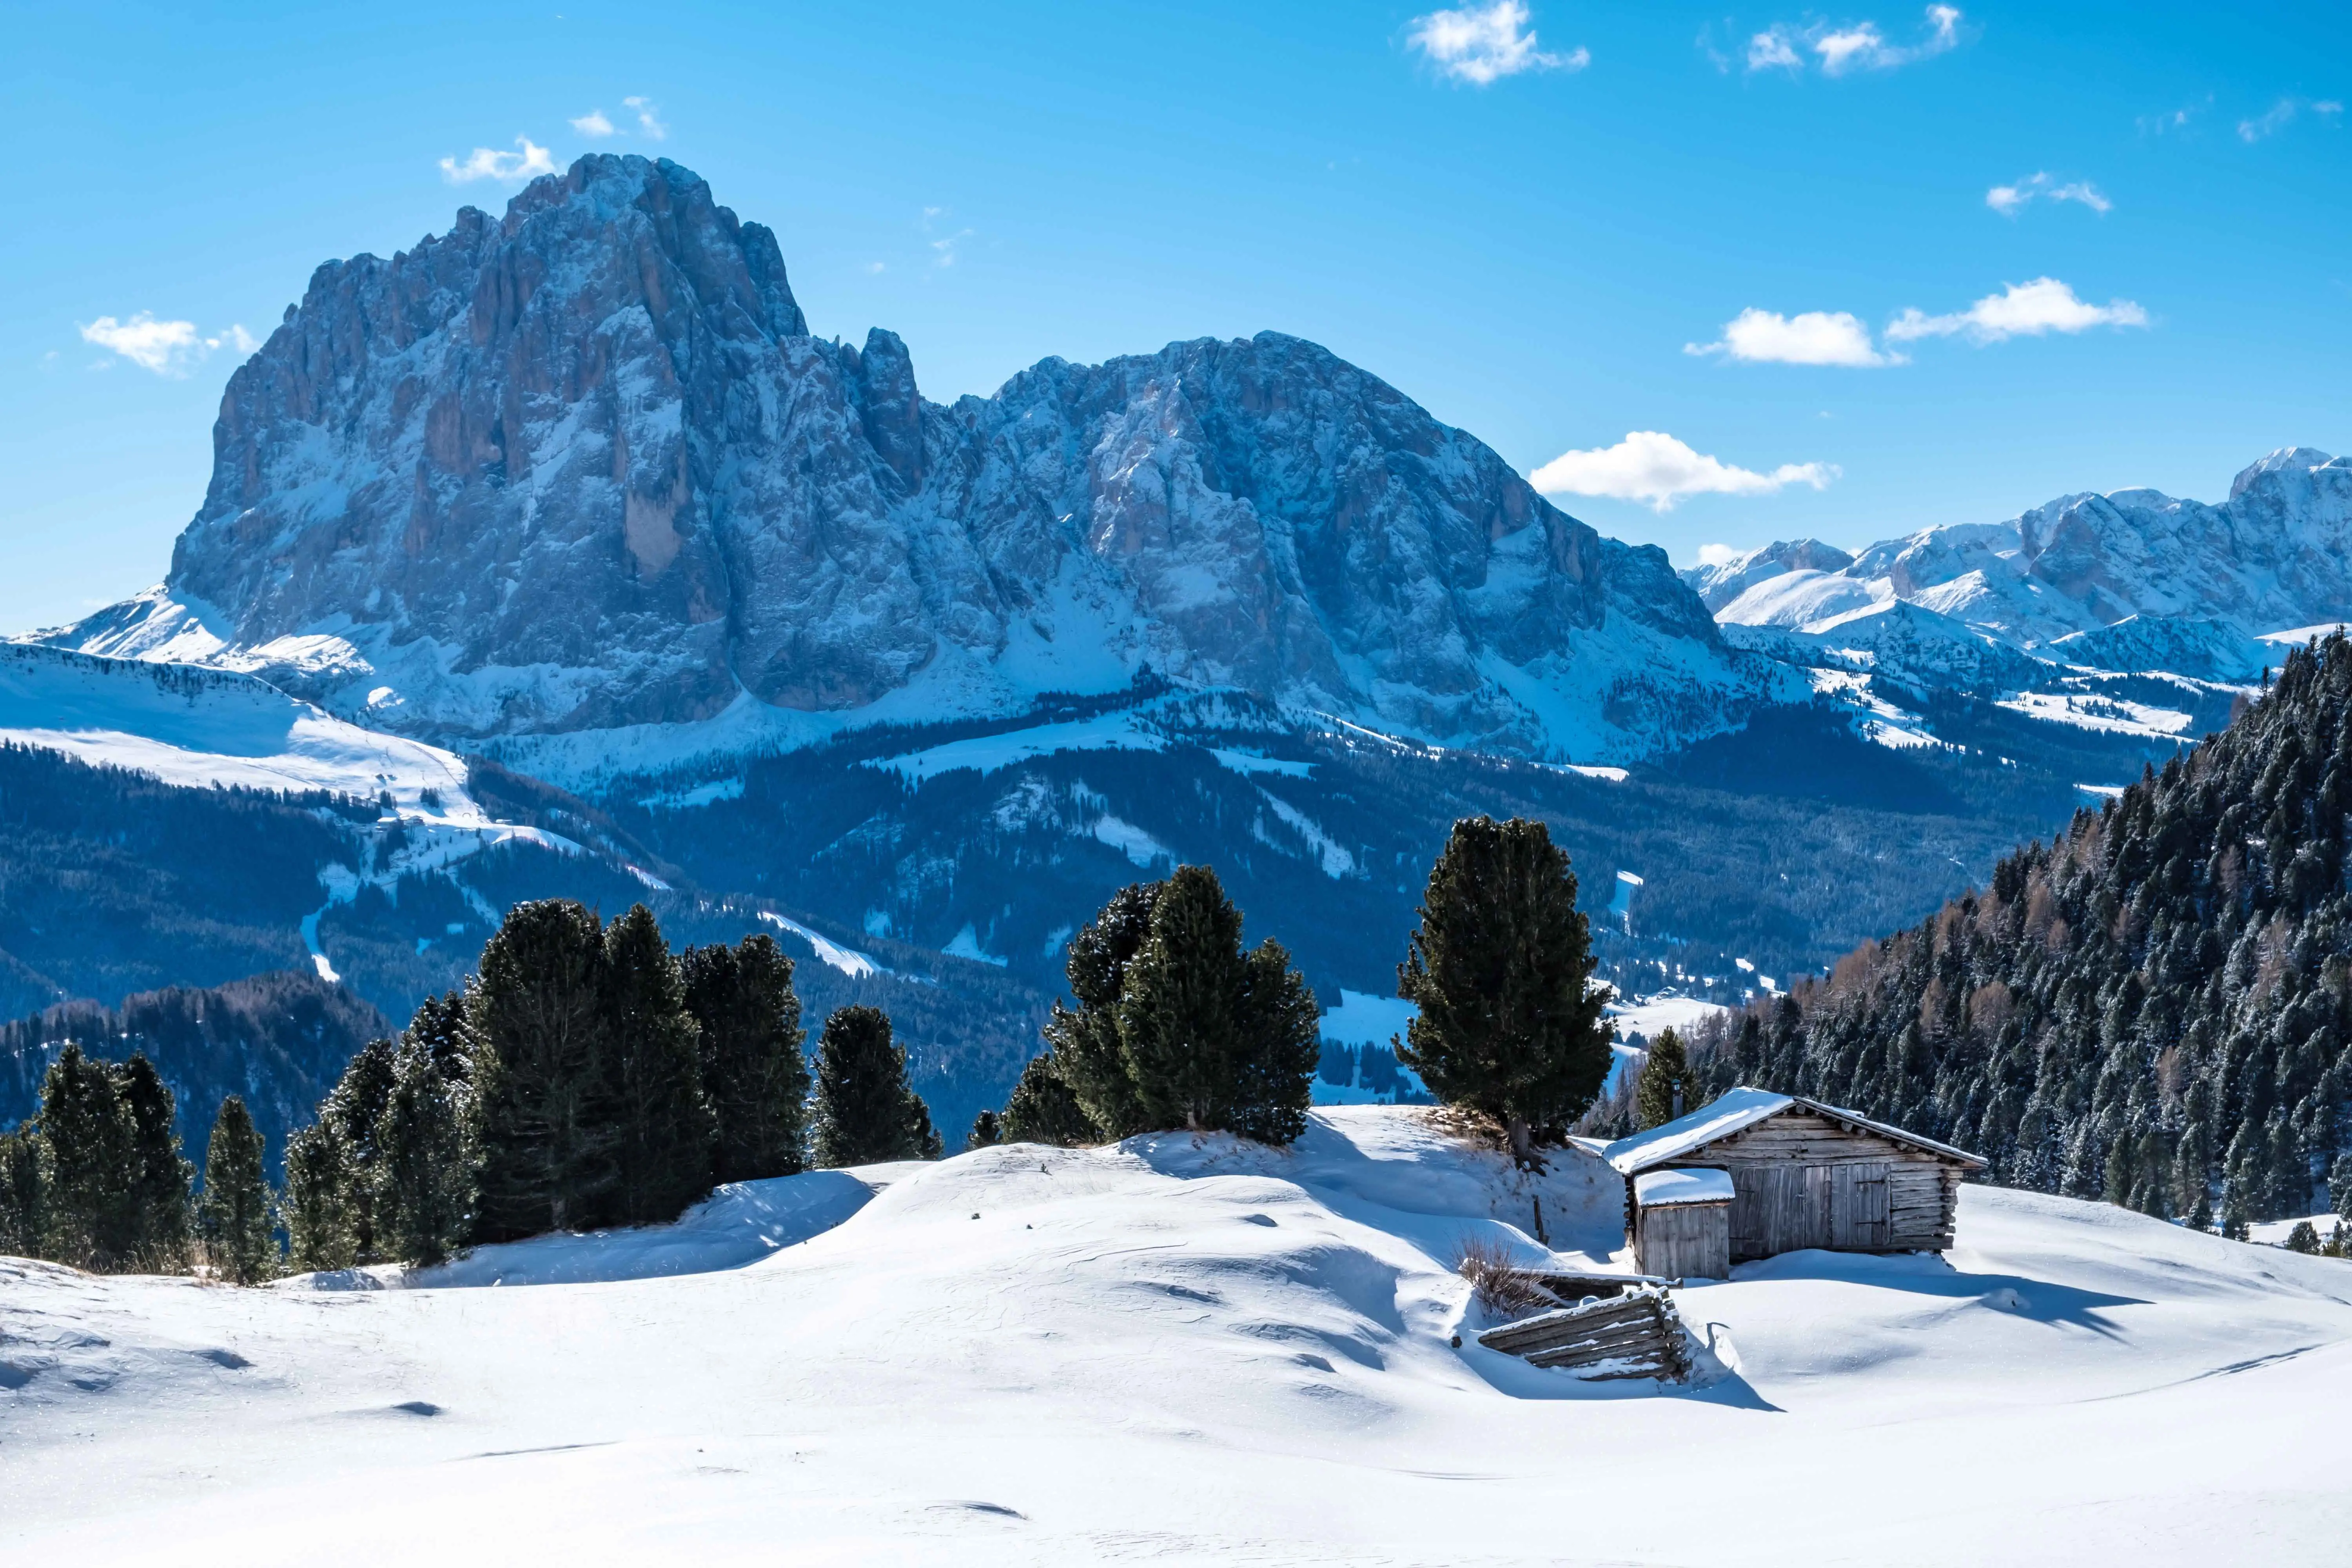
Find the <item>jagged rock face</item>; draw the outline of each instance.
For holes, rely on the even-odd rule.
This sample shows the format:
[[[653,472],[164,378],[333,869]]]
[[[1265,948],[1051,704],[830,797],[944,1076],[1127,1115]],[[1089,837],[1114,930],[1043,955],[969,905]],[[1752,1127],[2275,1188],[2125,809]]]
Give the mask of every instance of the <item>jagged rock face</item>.
[[[878,330],[859,349],[809,337],[772,234],[716,205],[700,179],[670,163],[595,156],[528,187],[501,220],[467,209],[451,231],[395,257],[329,264],[224,397],[211,491],[176,547],[167,595],[87,627],[113,652],[141,652],[143,635],[187,658],[194,622],[222,644],[209,658],[278,672],[332,705],[415,733],[494,736],[708,718],[746,695],[774,709],[835,714],[902,698],[892,715],[1018,706],[1040,689],[1118,689],[1146,667],[1186,683],[1239,687],[1431,740],[1583,754],[1637,752],[1725,724],[1778,678],[1727,647],[1660,552],[1609,542],[1543,500],[1494,453],[1367,374],[1297,338],[1202,341],[1088,368],[1047,359],[988,399],[924,402],[905,344]]]
[[[1793,571],[1838,572],[1853,564],[1852,554],[1817,540],[1808,538],[1790,542],[1780,541],[1731,558],[1684,570],[1679,575],[1698,594],[1710,613],[1722,609],[1756,584]]]

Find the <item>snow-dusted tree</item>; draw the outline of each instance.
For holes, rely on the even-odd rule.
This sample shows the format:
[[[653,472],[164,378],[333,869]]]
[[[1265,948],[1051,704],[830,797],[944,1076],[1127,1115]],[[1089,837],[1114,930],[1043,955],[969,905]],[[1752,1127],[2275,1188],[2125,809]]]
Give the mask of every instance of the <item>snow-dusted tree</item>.
[[[27,1123],[15,1131],[0,1133],[0,1253],[24,1257],[46,1257],[50,1233],[48,1154],[36,1125]]]
[[[1316,999],[1279,943],[1269,939],[1248,952],[1242,947],[1242,917],[1208,867],[1178,867],[1152,903],[1149,935],[1124,970],[1116,1012],[1118,1030],[1144,1126],[1228,1131],[1267,1143],[1288,1144],[1303,1131],[1319,1052]]]
[[[48,1258],[98,1272],[134,1268],[142,1225],[132,1182],[136,1130],[110,1066],[87,1058],[78,1044],[68,1043],[45,1074],[38,1131],[48,1155]]]
[[[700,1026],[702,1082],[717,1123],[713,1175],[722,1184],[795,1173],[806,1167],[808,1072],[803,1054],[800,1004],[793,985],[793,963],[766,933],[756,933],[731,948],[722,944],[688,948],[683,955],[687,1005]]]
[[[603,973],[604,1055],[618,1130],[614,1217],[625,1224],[666,1223],[711,1189],[715,1122],[704,1092],[698,1025],[687,1007],[684,976],[650,910],[637,903],[605,930]]]
[[[378,1262],[388,1255],[382,1249],[374,1211],[374,1178],[377,1166],[379,1124],[393,1087],[395,1047],[391,1040],[380,1037],[367,1041],[346,1066],[336,1085],[320,1109],[319,1121],[332,1128],[344,1173],[341,1194],[343,1222],[352,1238],[353,1262]]]
[[[1100,1142],[1104,1134],[1058,1072],[1058,1051],[1046,1051],[1028,1061],[1001,1115],[1003,1140],[1077,1147]]]
[[[278,1259],[269,1191],[264,1168],[264,1142],[239,1096],[224,1099],[208,1140],[203,1193],[197,1207],[198,1230],[207,1261],[220,1279],[247,1287],[261,1283],[275,1275]]]
[[[965,1144],[966,1152],[997,1146],[1003,1142],[1000,1118],[994,1110],[983,1109],[977,1113]]]
[[[1541,822],[1480,817],[1458,820],[1433,868],[1405,963],[1400,966],[1399,994],[1419,1007],[1400,1056],[1441,1100],[1482,1112],[1502,1124],[1516,1159],[1533,1164],[1535,1142],[1558,1136],[1595,1100],[1610,1067],[1612,1030],[1602,1013],[1607,992],[1589,983],[1593,967],[1587,919],[1576,910],[1577,880]]]
[[[820,1038],[816,1075],[815,1163],[824,1168],[889,1161],[939,1158],[942,1145],[925,1104],[907,1082],[905,1051],[893,1041],[889,1016],[872,1006],[856,1005],[838,1009],[828,1016]]]
[[[1651,1041],[1638,1083],[1636,1100],[1637,1119],[1641,1129],[1660,1126],[1696,1107],[1693,1080],[1685,1048],[1678,1032],[1667,1026]]]

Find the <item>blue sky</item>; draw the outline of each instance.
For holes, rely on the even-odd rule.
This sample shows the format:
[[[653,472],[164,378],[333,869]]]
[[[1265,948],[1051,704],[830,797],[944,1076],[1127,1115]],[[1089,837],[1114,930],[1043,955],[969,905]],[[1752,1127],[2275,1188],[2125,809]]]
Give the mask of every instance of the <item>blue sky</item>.
[[[700,172],[740,214],[774,226],[814,330],[856,338],[877,323],[904,335],[929,395],[984,392],[1045,354],[1089,361],[1188,337],[1277,329],[1318,340],[1488,442],[1604,532],[1697,552],[1809,533],[1848,545],[1937,522],[1998,520],[2063,492],[2142,484],[2218,500],[2236,468],[2278,444],[2352,448],[2352,134],[2340,5],[1871,5],[1833,11],[1465,1],[1456,5],[628,5],[559,0],[551,7],[7,6],[0,101],[13,171],[0,257],[0,629],[63,621],[161,578],[208,474],[211,423],[243,334],[264,337],[321,259],[411,246],[467,204],[500,211],[519,166],[599,149],[667,154]]]

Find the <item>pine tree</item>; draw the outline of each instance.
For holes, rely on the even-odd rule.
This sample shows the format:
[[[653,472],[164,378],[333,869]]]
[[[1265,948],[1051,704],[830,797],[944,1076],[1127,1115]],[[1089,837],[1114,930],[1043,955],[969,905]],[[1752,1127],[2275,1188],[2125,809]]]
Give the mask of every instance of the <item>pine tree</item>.
[[[415,1268],[439,1264],[463,1246],[472,1231],[478,1154],[468,1085],[446,1075],[430,1036],[405,1035],[395,1057],[394,1085],[380,1126],[374,1183],[376,1206],[387,1254]]]
[[[1505,1128],[1516,1160],[1533,1165],[1535,1140],[1559,1135],[1595,1100],[1611,1065],[1611,1028],[1601,1013],[1608,992],[1589,984],[1592,968],[1588,921],[1576,909],[1577,884],[1565,854],[1552,845],[1544,824],[1517,818],[1503,824],[1484,816],[1457,821],[1430,875],[1417,928],[1399,973],[1399,994],[1419,1007],[1399,1055],[1441,1100],[1489,1115]]]
[[[482,1156],[476,1240],[498,1241],[603,1222],[612,1209],[618,1129],[604,1070],[602,930],[594,914],[572,900],[549,900],[517,904],[486,946],[466,1003],[480,1081]]]
[[[1065,972],[1078,1007],[1072,1012],[1056,1002],[1044,1030],[1058,1085],[1076,1100],[1088,1126],[1081,1140],[1089,1142],[1101,1136],[1119,1137],[1146,1129],[1147,1119],[1130,1068],[1119,1026],[1118,1003],[1129,970],[1150,935],[1153,912],[1164,883],[1134,884],[1120,889],[1070,942]],[[1062,1119],[1036,1124],[1064,1126]]]
[[[806,1168],[808,1075],[799,1001],[793,986],[793,961],[765,933],[756,933],[732,948],[721,945],[689,948],[683,956],[687,1005],[701,1028],[703,1085],[718,1124],[713,1175],[721,1184],[793,1174]]]
[[[965,1146],[967,1152],[998,1146],[1003,1142],[999,1115],[993,1110],[984,1109],[977,1113]]]
[[[119,1071],[119,1089],[131,1124],[131,1205],[135,1213],[137,1236],[131,1249],[142,1272],[182,1273],[189,1267],[192,1245],[190,1197],[194,1169],[183,1156],[174,1125],[175,1100],[145,1054],[135,1054]]]
[[[115,1271],[137,1266],[135,1257],[142,1226],[134,1185],[136,1128],[110,1065],[86,1058],[78,1044],[68,1043],[45,1074],[38,1131],[48,1154],[49,1258],[95,1271]]]
[[[223,1100],[208,1142],[203,1193],[197,1209],[198,1228],[207,1259],[217,1277],[240,1286],[258,1285],[275,1274],[278,1257],[270,1197],[266,1179],[264,1143],[240,1097],[231,1095]]]
[[[876,1007],[853,1005],[829,1015],[820,1038],[816,1076],[815,1163],[830,1168],[892,1161],[938,1158],[940,1144],[925,1105],[907,1082],[905,1051],[893,1042],[889,1017]]]
[[[463,992],[454,991],[438,996],[427,995],[419,1005],[404,1033],[404,1041],[417,1043],[429,1051],[436,1069],[446,1081],[462,1084],[472,1082],[475,1043]]]
[[[354,1177],[342,1140],[332,1118],[322,1118],[288,1138],[284,1209],[290,1266],[299,1272],[336,1270],[352,1267],[358,1252],[350,1198]]]
[[[374,1212],[374,1188],[378,1160],[378,1128],[394,1083],[395,1047],[388,1038],[369,1039],[348,1064],[320,1110],[319,1121],[332,1127],[347,1178],[343,1186],[344,1223],[351,1232],[353,1261],[363,1264],[385,1258]]]
[[[2320,1250],[2321,1241],[2315,1228],[2308,1219],[2297,1221],[2290,1231],[2284,1245],[2287,1250],[2307,1255],[2316,1254]]]
[[[1667,1026],[1651,1042],[1639,1080],[1637,1093],[1637,1118],[1642,1130],[1663,1125],[1696,1107],[1693,1095],[1693,1080],[1684,1043],[1676,1030]]]
[[[618,1120],[616,1217],[625,1224],[667,1223],[710,1191],[715,1122],[703,1089],[698,1025],[687,1008],[684,977],[650,910],[637,903],[606,931],[604,978],[606,1063]]]
[[[31,1258],[47,1257],[50,1237],[48,1194],[51,1184],[47,1173],[47,1151],[35,1125],[27,1124],[12,1132],[0,1133],[0,1254]]]
[[[1058,1051],[1047,1051],[1029,1060],[1007,1101],[1000,1120],[1003,1140],[1013,1142],[1033,1142],[1061,1146],[1083,1146],[1100,1142],[1104,1135],[1058,1071]]]
[[[1126,968],[1116,1014],[1118,1033],[1146,1126],[1231,1131],[1265,1142],[1286,1144],[1303,1131],[1319,1052],[1318,1011],[1312,993],[1280,945],[1269,939],[1247,952],[1242,947],[1242,917],[1209,868],[1186,866],[1169,878],[1153,905],[1149,937]]]

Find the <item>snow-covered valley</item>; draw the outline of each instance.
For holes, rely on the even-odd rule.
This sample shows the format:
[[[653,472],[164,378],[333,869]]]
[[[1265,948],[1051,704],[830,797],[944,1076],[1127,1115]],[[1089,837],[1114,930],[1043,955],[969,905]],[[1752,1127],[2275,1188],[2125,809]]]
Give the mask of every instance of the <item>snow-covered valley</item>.
[[[1866,1563],[2339,1561],[2348,1510],[2338,1453],[2319,1438],[2352,1391],[2352,1265],[2207,1237],[2106,1206],[1971,1186],[1948,1258],[1790,1254],[1677,1292],[1685,1321],[1713,1348],[1694,1387],[1582,1383],[1453,1339],[1473,1310],[1448,1261],[1466,1236],[1535,1247],[1533,1199],[1565,1261],[1595,1263],[1620,1242],[1618,1180],[1573,1152],[1537,1180],[1447,1138],[1417,1109],[1322,1110],[1291,1152],[1170,1133],[1092,1151],[1010,1145],[937,1163],[780,1180],[879,1192],[804,1243],[774,1224],[790,1199],[725,1192],[672,1232],[671,1277],[536,1285],[530,1258],[487,1248],[464,1265],[476,1288],[247,1290],[0,1264],[0,1556],[52,1563],[297,1563],[351,1549],[452,1562]],[[639,1272],[654,1231],[569,1242],[563,1277]]]

